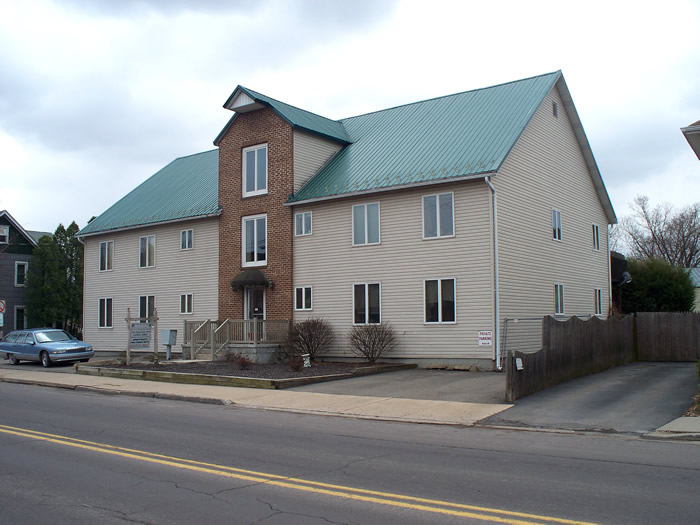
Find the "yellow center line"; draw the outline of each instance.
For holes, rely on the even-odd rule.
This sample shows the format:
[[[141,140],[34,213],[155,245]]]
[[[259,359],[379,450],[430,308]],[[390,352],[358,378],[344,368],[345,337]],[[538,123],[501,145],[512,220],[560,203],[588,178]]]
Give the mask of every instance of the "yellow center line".
[[[567,525],[596,525],[591,523],[566,519],[449,502],[356,488],[289,477],[180,458],[138,450],[4,425],[0,425],[0,433],[4,433],[106,454],[203,473],[319,494],[334,496],[347,499],[429,512],[476,519],[493,522],[523,525],[532,525],[540,523],[559,523]]]

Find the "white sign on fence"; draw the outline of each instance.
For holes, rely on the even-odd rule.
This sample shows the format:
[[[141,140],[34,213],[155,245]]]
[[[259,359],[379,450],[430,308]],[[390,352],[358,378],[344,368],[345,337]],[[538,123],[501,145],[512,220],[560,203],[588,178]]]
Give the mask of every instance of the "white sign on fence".
[[[130,345],[131,349],[149,349],[151,342],[151,324],[146,322],[147,323],[131,323],[131,343]]]
[[[481,346],[491,346],[492,344],[492,331],[479,331],[478,334],[478,345]]]

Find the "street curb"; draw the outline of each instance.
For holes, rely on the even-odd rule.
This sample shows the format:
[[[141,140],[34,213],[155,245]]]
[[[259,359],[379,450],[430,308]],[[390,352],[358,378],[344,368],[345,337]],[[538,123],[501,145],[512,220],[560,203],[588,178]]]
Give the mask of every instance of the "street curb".
[[[644,439],[652,440],[671,441],[698,442],[696,443],[700,444],[700,434],[696,433],[672,432],[653,432],[640,436]]]

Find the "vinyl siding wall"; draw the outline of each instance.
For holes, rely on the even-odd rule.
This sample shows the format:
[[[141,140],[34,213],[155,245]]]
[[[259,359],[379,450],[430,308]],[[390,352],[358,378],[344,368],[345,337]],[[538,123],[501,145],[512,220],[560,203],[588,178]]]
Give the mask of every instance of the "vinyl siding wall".
[[[96,351],[125,351],[127,343],[127,326],[125,320],[129,307],[134,318],[139,315],[139,297],[143,295],[154,295],[159,318],[158,330],[177,330],[177,345],[172,351],[180,350],[183,336],[183,320],[218,319],[218,219],[201,219],[89,237],[85,238],[84,333],[84,339],[92,344]],[[139,268],[139,237],[155,234],[156,238],[155,268]],[[113,328],[98,328],[98,314],[99,298],[113,298]],[[113,271],[99,272],[99,242],[114,240]],[[180,231],[193,228],[193,249],[180,251]],[[193,314],[180,314],[180,294],[193,293]],[[159,349],[165,352],[165,348],[159,341]]]
[[[609,262],[607,220],[558,91],[554,88],[540,107],[499,172],[492,180],[498,195],[499,270],[500,282],[500,318],[554,315],[554,284],[564,284],[565,315],[594,314],[594,288],[601,288],[603,298],[603,315],[607,315],[609,307]],[[552,209],[561,211],[562,241],[554,241],[552,233]],[[592,224],[598,224],[600,237],[600,251],[593,250]],[[552,102],[558,103],[558,118],[553,117]]]
[[[390,323],[398,338],[398,347],[389,357],[411,360],[493,359],[493,346],[478,346],[477,332],[481,330],[493,330],[492,271],[492,249],[490,231],[490,194],[483,180],[388,193],[380,193],[372,197],[340,200],[295,207],[294,212],[312,211],[313,235],[294,238],[294,287],[312,286],[313,311],[294,311],[295,321],[320,316],[334,324],[336,339],[329,356],[351,356],[346,339],[353,322],[352,295],[354,283],[381,283],[381,323]],[[451,238],[422,240],[422,195],[454,191],[455,236]],[[456,324],[425,325],[424,320],[424,279],[456,278]],[[381,245],[352,246],[352,205],[380,202],[380,223]]]
[[[293,140],[294,142],[294,191],[295,193],[314,175],[319,171],[321,167],[327,163],[329,159],[339,151],[342,146],[335,142],[321,138],[313,134],[297,130],[294,130]]]

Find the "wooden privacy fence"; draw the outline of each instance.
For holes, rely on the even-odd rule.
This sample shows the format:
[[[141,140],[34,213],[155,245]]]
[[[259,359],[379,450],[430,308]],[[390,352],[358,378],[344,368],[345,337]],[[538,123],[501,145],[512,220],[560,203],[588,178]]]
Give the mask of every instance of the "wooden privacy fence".
[[[510,350],[506,344],[506,400],[510,402],[545,388],[579,377],[595,373],[636,360],[647,361],[694,361],[700,359],[700,313],[640,313],[639,314],[605,320],[594,317],[585,321],[575,317],[563,321],[548,316],[541,320],[541,348],[535,352]]]

